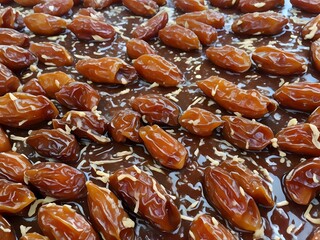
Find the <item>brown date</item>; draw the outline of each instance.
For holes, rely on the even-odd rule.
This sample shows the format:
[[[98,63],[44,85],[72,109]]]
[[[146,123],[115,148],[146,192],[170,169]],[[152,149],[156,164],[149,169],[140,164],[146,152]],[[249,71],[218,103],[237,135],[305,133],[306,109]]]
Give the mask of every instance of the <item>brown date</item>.
[[[127,41],[126,46],[127,55],[132,59],[135,59],[145,54],[156,54],[156,52],[148,43],[141,39],[135,38]]]
[[[78,143],[73,135],[67,133],[61,129],[41,129],[39,130],[32,131],[26,141],[30,146],[36,150],[36,152],[43,156],[47,157],[51,157],[59,160],[63,162],[70,163],[77,161],[79,156],[80,148]]]
[[[57,205],[52,203],[45,205],[41,206],[38,212],[38,224],[43,233],[51,239],[68,240],[74,239],[81,240],[98,240],[99,238],[96,232],[83,216],[77,213],[71,206],[67,205]]]
[[[100,83],[117,84],[121,84],[125,85],[137,79],[138,78],[136,70],[130,65],[125,62],[121,59],[116,57],[104,57],[97,59],[91,58],[79,60],[76,65],[76,70],[81,74],[90,80],[94,82]]]
[[[17,183],[9,181],[5,179],[0,179],[0,213],[17,213],[19,212],[36,200],[36,198],[33,193],[33,192],[29,190],[26,186],[20,183]]]
[[[109,41],[113,40],[116,34],[116,33],[114,29],[111,25],[106,23],[102,21],[97,20],[91,17],[82,15],[80,15],[75,18],[74,18],[70,24],[68,24],[67,28],[75,34],[78,39],[83,40]]]
[[[159,7],[155,1],[151,0],[122,0],[122,4],[132,12],[133,14],[145,17],[151,17],[155,15],[158,12],[159,8]]]
[[[206,55],[209,59],[212,62],[216,65],[227,70],[229,70],[240,73],[248,71],[251,67],[251,61],[250,57],[244,50],[234,47],[230,45],[223,45],[225,46],[217,47],[209,47],[206,51]]]
[[[320,229],[318,226],[309,236],[307,239],[310,240],[319,240],[320,238]]]
[[[46,94],[46,92],[40,84],[38,80],[39,79],[33,78],[32,79],[28,81],[28,82],[24,84],[22,88],[22,92],[28,93],[34,95],[41,95],[45,96]]]
[[[197,81],[198,87],[209,97],[216,101],[220,105],[227,110],[233,112],[239,112],[242,116],[250,118],[259,118],[263,117],[267,113],[275,111],[277,108],[277,103],[265,96],[255,89],[251,89],[247,90],[238,88],[235,84],[224,79],[216,76],[212,76],[204,80]]]
[[[145,147],[153,158],[162,165],[168,168],[178,170],[183,168],[186,162],[188,155],[186,148],[177,140],[157,125],[150,126],[144,126],[139,129],[139,134],[144,143]]]
[[[0,28],[0,45],[13,45],[23,47],[28,47],[29,45],[29,37],[27,34],[21,33],[16,30],[8,28]]]
[[[291,199],[297,204],[306,205],[310,204],[311,200],[315,198],[319,194],[320,190],[319,178],[320,174],[320,157],[315,157],[317,158],[308,159],[294,167],[286,176],[284,182],[287,192]]]
[[[22,6],[27,7],[32,7],[40,3],[42,1],[40,0],[14,0],[15,2]]]
[[[211,112],[200,108],[195,107],[188,109],[182,113],[182,114],[179,118],[179,122],[181,126],[185,128],[190,132],[193,134],[204,137],[212,135],[213,130],[220,126],[223,122],[220,118]]]
[[[28,233],[21,237],[19,240],[51,240],[46,236],[41,235],[38,233],[33,232],[34,233]]]
[[[58,110],[55,106],[49,99],[44,96],[36,96],[31,94],[25,93],[8,93],[1,97],[0,98],[0,124],[12,127],[23,128],[48,120],[55,118],[59,114]]]
[[[180,109],[177,105],[167,98],[161,95],[157,94],[146,94],[135,98],[130,101],[131,107],[142,115],[145,115],[145,120],[150,124],[156,123],[161,124],[166,124],[170,126],[179,126],[178,119],[180,113]]]
[[[320,104],[320,83],[304,82],[299,82],[295,83],[287,84],[281,86],[274,94],[274,98],[283,106],[303,111],[312,111],[316,109]]]
[[[20,84],[20,82],[18,78],[13,74],[11,70],[4,65],[0,63],[0,95],[3,95],[9,92],[15,92],[18,88]]]
[[[3,4],[7,4],[13,1],[11,0],[0,0],[0,3]]]
[[[4,130],[0,127],[0,152],[6,152],[11,150],[11,144],[9,139],[7,135]]]
[[[37,13],[44,13],[55,16],[61,16],[67,14],[72,8],[74,4],[73,0],[44,0],[46,1],[42,1],[38,4],[33,7],[34,12]]]
[[[205,6],[204,0],[175,0],[174,3],[176,8],[184,12],[191,12],[198,11],[202,11],[207,9],[207,6]]]
[[[9,7],[3,8],[0,9],[0,27],[3,28],[11,28],[19,30],[23,28],[24,27],[23,18],[20,12],[18,11],[17,11],[10,6]]]
[[[156,15],[151,18],[144,23],[136,27],[132,32],[132,37],[142,39],[146,41],[158,36],[158,32],[165,27],[168,21],[168,13],[165,11],[161,11]]]
[[[319,15],[311,19],[303,28],[301,32],[302,37],[306,40],[310,40],[314,41],[320,38],[320,13]]]
[[[257,13],[259,12],[252,13],[248,13],[241,16],[233,22],[232,27],[232,31],[237,34],[254,35],[273,35],[278,34],[282,32],[284,27],[288,22],[288,19],[284,16],[278,13],[269,11],[265,12]]]
[[[131,220],[126,212],[123,207],[120,200],[109,189],[100,187],[95,184],[91,182],[87,182],[86,184],[88,192],[87,199],[91,220],[97,229],[105,239],[124,239],[128,240],[130,239],[134,240],[134,230],[135,222]]]
[[[210,239],[214,239],[235,240],[236,239],[229,230],[216,219],[213,217],[207,214],[202,214],[197,216],[196,217],[193,221],[192,221],[189,232],[189,239],[198,240]]]
[[[184,27],[174,24],[175,25],[171,25],[167,26],[160,30],[158,35],[160,39],[165,45],[185,51],[197,50],[201,48],[202,47],[198,37],[197,36],[194,32]]]
[[[290,0],[290,2],[293,6],[298,8],[304,11],[312,13],[320,13],[320,5],[318,0]]]
[[[234,226],[241,229],[248,231],[254,231],[259,230],[262,226],[262,222],[259,210],[253,198],[244,191],[232,177],[230,173],[223,169],[219,167],[209,167],[205,170],[204,179],[204,186],[208,200],[222,215],[225,218]]]
[[[83,6],[86,8],[90,7],[94,9],[100,10],[108,7],[112,5],[113,4],[121,2],[120,0],[83,0]]]
[[[269,46],[262,46],[256,48],[252,55],[252,59],[260,70],[264,71],[264,72],[276,75],[284,75],[284,76],[288,75],[301,74],[307,71],[307,64],[305,59],[294,53],[288,52],[278,48]]]
[[[43,42],[39,43],[31,43],[29,49],[34,55],[38,57],[39,61],[47,65],[64,66],[71,66],[73,63],[73,58],[68,50],[60,44],[48,42]]]
[[[229,8],[231,8],[237,5],[238,0],[209,0],[212,6],[224,9]]]
[[[45,73],[38,76],[38,81],[41,86],[44,90],[45,91],[45,95],[51,98],[55,98],[55,93],[59,91],[62,87],[63,86],[75,81],[75,80],[65,73],[60,71],[56,71],[56,72]]]
[[[263,12],[274,9],[279,6],[283,6],[284,4],[284,0],[239,0],[237,5],[239,10],[244,13],[259,12]]]
[[[192,12],[190,13],[186,13],[181,15],[176,18],[176,22],[182,22],[190,20],[201,22],[214,27],[215,28],[219,29],[224,27],[225,22],[224,21],[224,17],[222,13],[215,11],[212,9],[208,9],[208,10]]]
[[[72,82],[68,84],[63,86],[62,87],[56,94],[55,93],[56,98],[60,104],[70,109],[81,110],[85,110],[90,111],[98,105],[100,101],[100,96],[98,91],[92,88],[89,84],[80,82]]]
[[[300,124],[284,128],[276,134],[277,142],[281,150],[287,151],[298,154],[314,156],[320,156],[319,130],[316,126],[308,123],[303,123],[305,124]]]
[[[153,225],[166,232],[171,232],[175,230],[179,227],[181,220],[180,212],[171,198],[162,186],[152,177],[135,166],[118,170],[109,177],[111,187],[115,192],[128,206],[133,212],[138,214],[142,217],[147,220]]]
[[[109,130],[112,137],[116,142],[124,142],[128,139],[134,142],[140,142],[142,141],[139,135],[139,129],[141,126],[141,114],[135,111],[129,109],[125,109],[119,111],[115,113],[110,122],[109,126]]]
[[[65,30],[67,26],[67,21],[62,18],[43,13],[33,13],[24,17],[24,22],[29,29],[34,33],[38,35],[51,36],[55,35],[59,35],[61,33]]]
[[[307,122],[312,124],[316,126],[317,126],[318,129],[320,129],[320,106],[318,107],[313,111],[309,117],[308,116]]]
[[[7,240],[16,240],[16,237],[13,231],[13,229],[10,224],[4,217],[0,215],[0,239]]]
[[[311,50],[311,56],[313,63],[314,67],[320,72],[320,37],[319,39],[313,42],[312,42],[310,50]]]
[[[88,7],[86,8],[80,8],[77,13],[77,14],[73,16],[76,17],[79,15],[87,16],[102,22],[106,21],[106,19],[102,12],[99,12],[92,8],[93,7]]]
[[[269,186],[267,182],[263,178],[256,174],[240,161],[238,160],[224,160],[219,166],[230,173],[232,177],[244,190],[247,193],[258,203],[266,207],[273,207],[275,203]]]
[[[232,116],[222,116],[222,120],[224,120],[223,128],[222,132],[225,139],[229,142],[241,149],[248,150],[261,150],[268,146],[271,142],[271,140],[275,137],[272,131],[269,127],[254,120],[250,120],[242,117]]]
[[[37,60],[37,58],[28,50],[22,48],[18,46],[0,45],[0,63],[4,64],[5,65],[10,69],[14,71],[18,71],[27,68]]]
[[[25,171],[25,181],[30,183],[38,189],[43,195],[63,200],[71,200],[76,199],[82,197],[86,195],[86,189],[85,185],[86,179],[84,174],[80,171],[74,168],[63,163],[53,162],[42,162],[36,164],[32,166],[32,168]]]
[[[177,86],[180,83],[184,81],[183,75],[179,68],[173,63],[167,60],[163,57],[159,55],[151,54],[146,54],[141,56],[135,60],[133,65],[136,70],[141,77],[145,80],[150,83],[158,83],[160,86],[169,87]]]
[[[12,151],[7,151],[9,152],[0,152],[0,177],[12,181],[17,182],[24,183],[24,172],[28,169],[30,169],[32,165],[29,161],[26,156]]]

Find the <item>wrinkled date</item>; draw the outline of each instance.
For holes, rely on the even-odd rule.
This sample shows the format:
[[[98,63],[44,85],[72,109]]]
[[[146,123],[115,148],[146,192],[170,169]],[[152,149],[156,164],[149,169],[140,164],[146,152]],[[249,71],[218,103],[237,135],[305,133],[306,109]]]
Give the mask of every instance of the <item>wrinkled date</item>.
[[[310,115],[307,121],[308,122],[316,126],[317,126],[318,129],[320,129],[320,106],[316,108]]]
[[[29,37],[27,34],[21,33],[13,29],[7,28],[0,28],[0,45],[13,45],[23,47],[28,47],[29,45]]]
[[[128,109],[117,111],[110,122],[109,126],[109,130],[112,137],[116,142],[124,142],[128,139],[134,142],[140,142],[142,141],[139,135],[139,129],[141,126],[141,114],[135,111]]]
[[[90,7],[94,9],[98,9],[98,10],[106,8],[115,3],[118,3],[122,1],[118,0],[85,0],[83,1],[83,5],[85,8],[89,8]]]
[[[0,9],[0,27],[5,28],[10,28],[19,30],[23,28],[24,27],[23,18],[21,14],[17,11],[16,11],[11,7],[8,7]]]
[[[319,72],[320,70],[320,39],[319,39],[316,41],[312,42],[311,46],[310,50],[311,48],[311,54],[313,63],[315,67]]]
[[[119,170],[110,176],[110,186],[116,193],[128,206],[133,212],[137,213],[146,220],[150,221],[153,225],[166,232],[171,232],[177,229],[181,221],[181,214],[171,198],[158,182],[152,177],[135,166]]]
[[[245,13],[252,12],[263,12],[274,9],[279,6],[283,6],[284,4],[284,0],[239,0],[238,5],[237,5],[240,11]]]
[[[249,120],[245,118],[241,117],[233,116],[222,116],[222,120],[224,120],[223,129],[223,135],[226,140],[241,149],[250,150],[261,150],[268,146],[272,142],[270,141],[275,137],[272,131],[269,127],[254,120]]]
[[[145,54],[156,54],[156,52],[148,43],[141,39],[135,38],[133,39],[128,40],[126,44],[127,54],[131,59],[135,59]]]
[[[220,126],[223,122],[220,118],[211,112],[207,111],[207,110],[195,107],[193,107],[183,112],[183,113],[179,118],[179,122],[181,126],[185,128],[190,132],[193,134],[204,137],[206,136],[210,136],[212,134],[213,130]]]
[[[15,2],[22,6],[28,7],[32,7],[41,2],[41,0],[14,0]]]
[[[176,8],[184,12],[188,12],[201,11],[208,9],[207,8],[205,5],[204,0],[178,0],[174,1]]]
[[[144,143],[146,148],[152,157],[165,167],[172,169],[182,169],[185,164],[187,159],[188,153],[185,147],[177,140],[157,125],[150,126],[144,126],[139,129],[139,134]]]
[[[235,7],[238,1],[239,0],[209,0],[212,6],[219,8],[225,9]]]
[[[106,21],[106,19],[102,12],[99,12],[95,10],[91,7],[87,7],[89,8],[80,8],[76,14],[73,16],[76,17],[79,15],[87,16],[102,22]],[[84,2],[83,4],[85,4]]]
[[[4,179],[0,179],[0,212],[3,213],[17,213],[19,212],[32,203],[36,198],[32,192],[24,185],[20,183],[15,183]]]
[[[48,237],[44,236],[34,232],[35,233],[28,233],[21,237],[19,240],[51,240]]]
[[[49,99],[44,96],[37,96],[26,93],[17,93],[8,93],[1,97],[0,98],[0,124],[13,127],[24,128],[41,122],[55,118],[59,114],[58,110],[55,106]]]
[[[166,124],[172,126],[179,126],[178,119],[180,112],[180,110],[178,106],[167,98],[161,95],[157,94],[146,94],[135,98],[131,100],[131,107],[136,111],[140,113],[145,116],[145,120],[150,124],[157,123],[162,124]]]
[[[0,63],[0,95],[3,95],[9,92],[15,92],[18,88],[20,84],[20,82],[18,78],[13,74],[11,70],[4,65]]]
[[[52,157],[61,161],[69,163],[77,161],[79,156],[80,148],[78,143],[75,138],[73,134],[68,134],[60,129],[42,129],[38,130],[32,131],[26,141],[29,145],[33,147],[40,155],[48,157]]]
[[[0,152],[6,152],[11,150],[11,144],[9,139],[7,135],[4,130],[0,127]]]
[[[41,230],[51,239],[66,239],[88,240],[86,239],[94,240],[98,240],[99,238],[96,232],[83,216],[79,214],[73,209],[68,205],[57,205],[53,203],[41,206],[38,212],[38,223]]]
[[[85,181],[86,183],[85,175],[80,171],[74,168],[63,163],[47,162],[42,162],[32,166],[32,168],[25,171],[25,178],[27,182],[35,186],[43,195],[55,198],[61,199],[65,199],[70,200],[82,197],[86,194],[85,191]]]
[[[135,223],[131,220],[126,212],[122,206],[121,202],[109,189],[100,187],[91,182],[87,182],[86,184],[88,192],[88,205],[91,219],[93,223],[99,232],[103,235],[104,239],[124,239],[128,240],[130,239],[134,240],[134,229]]]
[[[204,186],[206,193],[207,198],[212,205],[219,210],[223,217],[227,219],[232,225],[241,229],[249,231],[255,231],[261,228],[262,222],[259,210],[253,198],[246,193],[242,189],[227,171],[219,167],[209,167],[205,170],[204,181]]]
[[[212,76],[207,79],[203,80],[197,82],[198,87],[209,97],[216,101],[220,105],[229,111],[238,112],[244,116],[250,118],[260,118],[269,112],[274,112],[277,108],[277,103],[274,101],[263,95],[258,91],[254,89],[246,90],[238,88],[236,85],[222,78],[214,76]]]
[[[208,9],[208,10],[192,12],[190,13],[186,13],[181,15],[176,18],[176,22],[182,22],[190,20],[201,22],[219,29],[224,27],[225,22],[224,21],[224,17],[222,13],[215,11],[212,9]]]
[[[218,47],[209,47],[206,51],[206,55],[209,59],[212,62],[216,65],[225,69],[240,73],[245,72],[249,70],[251,66],[251,60],[249,55],[243,50],[229,45],[224,45],[226,46]]]
[[[46,92],[40,84],[38,80],[39,79],[33,78],[32,79],[28,81],[28,82],[24,84],[22,88],[22,92],[27,93],[34,95],[41,95],[45,96],[46,94]]]
[[[284,16],[278,13],[273,12],[269,11],[270,12],[254,13],[249,13],[243,15],[233,22],[232,26],[232,30],[234,33],[250,35],[273,35],[278,34],[282,32],[284,27],[288,22],[288,19]]]
[[[319,193],[320,191],[320,186],[319,182],[320,178],[320,157],[309,159],[299,164],[295,167],[286,175],[284,183],[288,194],[293,201],[298,204],[304,205],[308,205],[314,197],[315,198]]]
[[[298,8],[304,11],[306,11],[312,13],[320,13],[320,6],[319,1],[315,0],[290,0],[290,1],[293,6]]]
[[[274,94],[274,98],[283,106],[299,110],[306,111],[312,111],[316,109],[320,104],[320,83],[304,82],[299,82],[297,83],[293,83],[281,86]]]
[[[73,6],[74,4],[73,0],[45,0],[47,1],[42,1],[38,4],[33,7],[34,12],[37,13],[44,13],[55,16],[61,16],[69,12]]]
[[[318,40],[316,39],[320,38],[320,15],[318,15],[310,20],[303,28],[301,33],[302,37],[306,40],[310,40],[309,39],[313,41]]]
[[[151,17],[155,15],[158,12],[159,8],[159,7],[155,1],[151,0],[122,0],[122,4],[130,10],[133,14],[145,17]]]
[[[37,60],[37,59],[30,51],[17,46],[5,45],[0,45],[0,63],[4,64],[5,65],[10,69],[15,71],[16,70],[21,70],[27,68]]]
[[[16,240],[16,237],[10,224],[5,218],[0,215],[0,239],[9,240]]]
[[[176,86],[184,80],[183,75],[179,68],[173,63],[158,55],[152,54],[145,54],[136,59],[133,65],[136,70],[141,77],[150,83],[157,83],[161,86],[168,87]]]
[[[87,78],[94,82],[101,83],[118,84],[122,84],[124,85],[137,79],[137,74],[135,68],[125,62],[121,59],[116,57],[104,57],[97,59],[91,58],[78,61],[76,65],[76,70],[81,74]]]
[[[278,75],[288,75],[301,74],[307,71],[307,67],[306,62],[303,58],[296,54],[288,52],[278,48],[269,46],[262,46],[257,48],[252,54],[252,60],[257,64],[257,68],[267,73]]]
[[[24,172],[28,169],[30,169],[32,165],[27,158],[23,155],[12,151],[7,151],[9,152],[0,152],[0,176],[1,178],[5,178],[11,181],[17,182],[24,183]]]

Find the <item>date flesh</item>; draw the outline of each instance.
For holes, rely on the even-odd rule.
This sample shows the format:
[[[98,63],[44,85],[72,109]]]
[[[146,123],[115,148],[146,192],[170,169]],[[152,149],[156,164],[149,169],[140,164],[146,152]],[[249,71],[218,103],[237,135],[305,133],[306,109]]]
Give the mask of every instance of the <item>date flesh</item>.
[[[166,232],[171,232],[175,230],[179,227],[181,220],[181,216],[177,207],[169,195],[155,179],[135,166],[118,170],[110,176],[110,186],[115,192],[128,206],[133,212],[138,214],[143,218],[149,221],[153,225]]]
[[[319,1],[315,0],[290,0],[290,2],[293,6],[298,8],[304,11],[312,13],[320,13],[320,6]]]
[[[46,94],[46,92],[40,84],[38,80],[39,79],[33,78],[32,79],[28,81],[28,82],[24,84],[22,88],[22,92],[27,93],[34,95],[41,95],[45,96]]]
[[[122,4],[126,7],[134,14],[140,16],[147,17],[151,17],[155,15],[158,12],[159,8],[159,7],[155,1],[151,0],[122,0]]]
[[[61,16],[68,13],[72,8],[74,4],[73,0],[45,0],[47,1],[42,1],[38,4],[33,7],[34,12],[37,13],[44,13],[55,16]]]
[[[85,191],[86,189],[85,185],[86,179],[84,174],[80,171],[74,168],[63,163],[53,162],[42,162],[36,164],[32,166],[32,168],[25,171],[25,177],[26,181],[36,187],[43,195],[55,198],[62,200],[71,200],[79,198],[85,196],[86,192]]]
[[[157,125],[153,125],[151,126],[144,126],[139,129],[139,134],[144,143],[145,147],[153,158],[162,165],[168,168],[178,170],[183,168],[186,162],[188,157],[188,153],[185,147],[177,140]]]
[[[11,150],[11,144],[9,139],[5,131],[0,127],[0,152],[6,152]]]
[[[0,45],[0,63],[4,64],[6,66],[10,69],[14,71],[18,71],[27,68],[37,60],[37,58],[28,50],[22,48],[18,46]]]
[[[307,122],[312,124],[316,126],[319,130],[320,128],[320,106],[316,108],[310,115],[307,120]]]
[[[127,54],[131,59],[135,59],[145,54],[156,54],[156,52],[148,43],[141,39],[135,38],[133,39],[128,40],[126,44]]]
[[[239,112],[242,116],[250,118],[260,118],[267,114],[267,113],[275,111],[277,108],[277,103],[274,101],[263,95],[258,91],[254,89],[246,90],[238,88],[236,85],[222,78],[214,76],[212,76],[204,80],[197,81],[198,87],[209,97],[216,101],[220,105],[227,110],[233,112]]]
[[[0,215],[0,239],[7,240],[16,240],[16,237],[10,224],[4,217]]]
[[[313,42],[312,42],[310,50],[311,50],[311,54],[314,67],[320,72],[320,37],[319,39]]]
[[[284,0],[239,0],[238,5],[237,5],[239,10],[244,13],[253,12],[263,12],[274,9],[279,6],[283,6],[284,4]]]
[[[4,65],[0,63],[0,95],[3,95],[9,92],[15,92],[18,88],[20,84],[20,80],[15,76],[11,70]]]
[[[302,37],[306,40],[310,40],[314,41],[320,38],[320,15],[318,15],[310,20],[303,28],[301,32]]]
[[[207,6],[205,6],[204,0],[177,0],[173,3],[175,3],[175,7],[183,12],[187,12],[202,11],[207,9]]]
[[[29,37],[27,34],[21,33],[13,29],[7,28],[0,28],[0,45],[13,45],[21,47],[28,47],[29,45]]]
[[[177,16],[176,20],[177,24],[178,22],[182,22],[190,20],[195,20],[193,21],[201,22],[214,27],[215,28],[219,29],[223,28],[225,23],[223,14],[212,9],[208,9],[208,10],[201,11],[197,11],[183,14],[179,16]]]

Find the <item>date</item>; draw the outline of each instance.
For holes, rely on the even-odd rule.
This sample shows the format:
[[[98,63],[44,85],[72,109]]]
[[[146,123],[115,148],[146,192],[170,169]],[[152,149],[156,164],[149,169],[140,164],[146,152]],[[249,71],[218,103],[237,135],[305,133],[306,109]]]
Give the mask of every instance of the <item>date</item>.
[[[145,54],[156,54],[156,52],[148,43],[141,39],[135,38],[127,41],[126,46],[127,55],[132,59],[135,59]]]
[[[89,7],[85,8],[80,8],[74,17],[76,17],[80,15],[87,16],[102,22],[106,21],[106,19],[103,14],[102,12],[99,12],[92,8],[92,7]]]
[[[0,9],[0,27],[3,28],[9,28],[19,30],[23,28],[24,26],[23,18],[20,12],[19,11],[15,11],[11,6],[8,6],[8,7]]]
[[[310,40],[314,41],[320,38],[320,15],[318,15],[310,20],[303,28],[301,32],[302,37],[306,40]]]
[[[27,7],[31,7],[35,6],[35,5],[40,3],[42,1],[40,0],[14,0],[14,2],[15,2],[22,6]]]
[[[67,14],[72,8],[74,4],[73,0],[45,0],[47,1],[42,1],[38,4],[33,7],[34,12],[37,13],[44,13],[55,16],[61,16]]]
[[[244,13],[263,12],[270,10],[272,10],[280,6],[284,6],[284,0],[239,0],[237,5],[239,10]]]
[[[4,217],[0,215],[0,239],[11,240],[16,240],[16,237],[10,224]]]
[[[3,64],[0,63],[0,94],[1,96],[7,93],[11,92],[15,92],[18,88],[20,84],[20,80],[14,75],[12,71]]]
[[[121,2],[122,1],[116,0],[84,0],[83,2],[83,6],[86,8],[92,7],[91,8],[99,10],[106,8],[112,5],[113,4]]]
[[[122,4],[132,12],[133,14],[144,17],[151,17],[155,15],[159,10],[159,7],[155,1],[151,0],[122,0]]]
[[[320,72],[320,39],[317,40],[313,42],[312,42],[310,50],[311,50],[311,56],[313,63],[314,67]]]
[[[9,139],[5,131],[0,127],[0,152],[6,152],[11,150],[11,144]]]
[[[205,4],[204,0],[177,0],[173,3],[175,3],[175,7],[183,12],[187,12],[202,11],[207,9],[207,5],[206,7]]]
[[[34,95],[41,95],[45,96],[46,94],[46,92],[40,84],[38,80],[39,79],[33,78],[32,79],[28,81],[28,82],[24,84],[22,88],[22,92],[27,93]]]
[[[14,71],[19,71],[29,67],[29,66],[35,62],[36,62],[37,58],[28,50],[22,48],[18,46],[0,45],[0,63],[4,64],[6,66],[10,69]]]
[[[46,236],[41,235],[38,233],[34,232],[32,233],[28,233],[21,237],[19,240],[51,240]]]
[[[316,0],[290,0],[290,2],[293,6],[298,8],[304,11],[312,13],[315,13],[319,14],[320,12],[320,6],[318,1]]]
[[[176,21],[177,23],[186,21],[191,20],[204,23],[205,24],[212,26],[217,29],[220,29],[224,27],[225,23],[223,14],[219,12],[212,9],[206,9],[208,10],[201,11],[197,11],[183,14],[179,16],[177,16]]]
[[[316,108],[310,115],[307,120],[307,122],[312,124],[316,126],[319,130],[320,128],[320,106]]]
[[[226,9],[231,8],[237,5],[238,1],[239,0],[209,0],[212,6],[219,8]]]
[[[27,47],[29,46],[29,42],[30,40],[28,35],[23,33],[21,33],[16,30],[8,28],[0,28],[0,45],[13,45],[21,47]]]

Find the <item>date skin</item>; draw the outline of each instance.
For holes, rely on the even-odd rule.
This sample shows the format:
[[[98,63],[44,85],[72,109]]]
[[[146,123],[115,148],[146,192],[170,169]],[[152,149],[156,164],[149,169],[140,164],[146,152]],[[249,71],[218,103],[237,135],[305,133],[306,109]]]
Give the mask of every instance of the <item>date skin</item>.
[[[177,207],[169,195],[155,179],[136,167],[131,167],[118,170],[110,176],[110,186],[115,192],[127,205],[131,210],[150,222],[154,226],[165,232],[171,232],[175,230],[179,227],[181,220],[181,216]]]
[[[223,28],[225,23],[224,21],[224,17],[222,13],[213,10],[213,9],[210,9],[202,11],[197,11],[183,14],[179,16],[177,16],[176,21],[177,23],[186,21],[191,20],[204,23],[213,27],[219,29]]]
[[[212,205],[220,212],[222,216],[228,220],[233,226],[247,231],[254,231],[259,230],[262,226],[262,222],[259,210],[253,198],[245,192],[242,192],[239,185],[237,183],[227,171],[219,167],[209,167],[205,170],[204,181],[204,186],[206,193],[207,198]]]
[[[198,11],[202,11],[207,9],[207,5],[206,7],[203,0],[176,0],[175,2],[174,0],[175,6],[176,8],[184,12],[191,12]]]
[[[300,124],[284,128],[277,133],[276,137],[278,141],[279,148],[282,150],[287,151],[298,154],[314,156],[320,156],[320,146],[319,141],[318,130],[316,126],[308,123]]]
[[[313,63],[314,67],[320,72],[320,39],[317,40],[313,42],[312,42],[310,50],[311,50],[311,56]]]
[[[11,144],[9,139],[5,131],[0,127],[0,152],[6,152],[11,150]]]
[[[90,80],[97,83],[118,84],[125,85],[137,79],[138,78],[136,70],[130,65],[125,62],[121,59],[116,57],[104,57],[97,59],[91,58],[78,61],[76,65],[76,70],[81,74]]]
[[[133,39],[128,40],[126,44],[127,54],[131,59],[135,59],[145,54],[156,54],[156,52],[148,43],[141,39],[135,38]]]
[[[320,174],[320,157],[309,159],[299,164],[290,171],[286,176],[284,182],[285,188],[287,193],[294,202],[301,205],[306,205],[310,204],[311,200],[315,198],[319,194],[320,190],[319,178]]]
[[[5,45],[0,45],[0,63],[4,64],[5,65],[10,69],[14,71],[19,71],[29,67],[30,65],[34,63],[37,59],[30,51],[17,46]]]
[[[316,126],[317,126],[318,129],[320,129],[320,106],[316,108],[310,115],[307,120],[307,122],[312,124]]]
[[[133,240],[135,235],[134,230],[135,223],[130,219],[128,215],[124,209],[120,200],[109,189],[100,187],[95,184],[91,182],[87,182],[86,184],[88,192],[87,199],[91,220],[98,231],[103,235],[104,239],[116,239]]]
[[[282,106],[298,110],[311,112],[317,108],[320,104],[320,83],[304,82],[297,82],[299,83],[294,83],[283,85],[274,93],[274,97]]]
[[[83,6],[86,8],[90,7],[94,9],[100,10],[108,7],[112,5],[113,4],[121,2],[122,1],[116,0],[84,0],[83,2]]]
[[[85,183],[86,181],[85,176],[82,172],[74,168],[63,163],[53,162],[42,162],[36,164],[32,166],[32,168],[25,171],[25,177],[26,181],[34,186],[45,196],[56,198],[62,200],[71,200],[75,199],[80,198],[86,195],[85,188],[86,190]]]
[[[102,22],[106,21],[106,19],[103,14],[102,12],[99,12],[92,8],[92,7],[89,7],[85,8],[80,8],[74,17],[77,17],[79,15],[87,16]]]
[[[171,87],[176,86],[180,83],[184,81],[183,75],[179,68],[173,63],[167,60],[163,57],[158,55],[152,54],[145,54],[136,59],[133,65],[136,70],[141,77],[145,80],[150,83],[157,83],[161,86],[166,87]]]
[[[0,215],[0,239],[7,240],[16,240],[16,237],[10,224],[4,217]]]
[[[22,88],[22,92],[27,93],[34,95],[41,95],[46,96],[46,92],[40,84],[38,80],[39,79],[33,78],[32,79],[28,81],[28,82],[24,84]]]
[[[37,96],[26,93],[17,93],[8,93],[1,97],[0,98],[0,124],[12,127],[21,128],[25,128],[40,123],[44,121],[50,120],[58,116],[58,110],[55,106],[47,97],[43,96]]]
[[[11,70],[4,65],[0,63],[0,95],[3,95],[9,92],[15,92],[18,88],[20,84],[20,80],[15,76]]]
[[[314,41],[320,38],[320,15],[318,15],[310,20],[303,28],[301,32],[302,37],[306,40],[309,40]]]
[[[253,120],[252,121],[248,119],[242,117],[232,116],[222,116],[222,120],[224,120],[223,128],[222,130],[224,138],[229,142],[241,149],[258,151],[263,149],[269,145],[274,137],[272,130],[267,126]]]
[[[177,140],[157,125],[150,126],[144,126],[139,129],[139,134],[146,148],[152,157],[158,162],[162,165],[166,167],[171,169],[178,170],[183,168],[186,162],[188,157],[188,153],[185,147]]]
[[[20,238],[19,240],[51,240],[48,237],[44,236],[34,232],[35,233],[28,233]]]
[[[15,0],[13,1],[19,4],[19,5],[27,7],[31,7],[35,6],[35,5],[40,3],[42,1],[40,0]]]
[[[9,181],[5,179],[0,179],[0,213],[7,213],[11,214],[20,212],[22,210],[32,203],[32,202],[36,200],[36,198],[33,193],[33,192],[29,190],[26,186],[20,183],[17,183]]]
[[[319,14],[320,12],[320,6],[319,1],[315,0],[290,0],[290,1],[293,6],[298,8],[304,11],[312,13],[316,13]]]
[[[159,7],[155,1],[151,0],[122,0],[122,4],[130,10],[133,14],[144,17],[151,17],[155,15],[158,12],[159,8]]]
[[[258,91],[254,89],[246,90],[238,88],[236,85],[222,78],[214,76],[212,76],[204,80],[197,81],[198,87],[209,97],[216,101],[220,105],[227,110],[233,112],[239,112],[243,116],[249,118],[260,118],[267,114],[267,113],[275,111],[277,108],[277,103],[274,101],[263,95]]]
[[[39,226],[43,233],[51,239],[68,240],[72,239],[83,240],[98,240],[99,238],[96,232],[83,216],[79,214],[73,209],[68,205],[57,205],[53,203],[41,206],[38,212],[38,222]]]
[[[206,55],[212,63],[213,63],[218,66],[227,70],[228,70],[241,73],[248,71],[251,67],[251,61],[250,56],[243,50],[229,45],[225,45],[221,47],[209,47],[206,51]]]
[[[244,13],[255,12],[263,12],[274,9],[280,6],[283,6],[284,4],[284,0],[239,0],[237,5],[239,10]]]
[[[0,28],[0,45],[13,45],[21,47],[28,47],[29,45],[29,37],[27,34],[21,33],[16,30],[8,28]]]
[[[44,13],[55,16],[61,16],[67,14],[72,8],[74,4],[73,0],[45,0],[47,1],[42,1],[38,4],[33,7],[34,12],[37,13]]]

